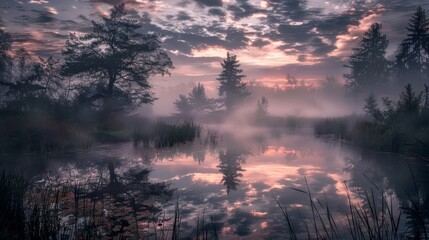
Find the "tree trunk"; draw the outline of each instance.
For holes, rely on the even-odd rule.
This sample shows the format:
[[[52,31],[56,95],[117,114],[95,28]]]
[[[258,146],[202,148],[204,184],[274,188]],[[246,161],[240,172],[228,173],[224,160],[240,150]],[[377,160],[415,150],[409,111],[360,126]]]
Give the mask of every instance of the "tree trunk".
[[[115,80],[116,80],[114,75],[110,75],[106,94],[103,100],[103,107],[101,111],[99,122],[99,127],[104,130],[110,130],[112,126],[112,122],[113,116],[112,114],[114,110],[114,106],[113,102],[114,102],[113,96],[113,92]]]
[[[107,91],[106,95],[104,99],[103,106],[103,111],[107,112],[108,113],[112,111],[113,110],[112,108],[113,94],[114,84],[116,79],[115,75],[113,75],[109,74],[109,82],[107,87]]]

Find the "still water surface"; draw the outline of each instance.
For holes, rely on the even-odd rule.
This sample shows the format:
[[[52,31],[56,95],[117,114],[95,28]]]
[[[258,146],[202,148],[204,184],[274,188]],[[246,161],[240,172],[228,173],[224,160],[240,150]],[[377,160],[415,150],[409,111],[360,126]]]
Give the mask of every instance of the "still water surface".
[[[197,225],[202,226],[203,215],[211,237],[214,227],[220,239],[286,239],[290,234],[283,214],[277,203],[286,208],[298,236],[307,237],[306,223],[313,235],[311,207],[308,193],[309,191],[314,202],[320,204],[320,210],[326,210],[327,205],[337,225],[339,235],[347,236],[349,206],[350,202],[364,208],[368,207],[367,192],[376,199],[385,198],[387,203],[391,205],[394,214],[398,214],[400,207],[408,204],[408,199],[418,196],[421,206],[428,206],[429,185],[427,179],[427,164],[409,160],[393,154],[362,151],[328,138],[315,138],[311,130],[286,131],[261,128],[240,129],[236,126],[219,128],[215,126],[206,126],[200,138],[191,143],[161,150],[142,148],[135,148],[130,144],[102,145],[88,151],[75,152],[60,160],[52,157],[47,161],[39,161],[29,166],[36,182],[40,184],[48,183],[97,182],[104,175],[112,183],[113,179],[119,182],[147,169],[151,170],[146,177],[153,188],[160,187],[164,190],[145,192],[154,196],[148,200],[160,210],[152,216],[165,227],[173,216],[177,199],[179,204],[181,221],[180,236],[195,238]],[[153,228],[161,228],[161,224],[153,225],[140,223],[148,238],[153,237]],[[401,227],[405,232],[407,227],[405,219]],[[166,188],[173,190],[170,195]]]

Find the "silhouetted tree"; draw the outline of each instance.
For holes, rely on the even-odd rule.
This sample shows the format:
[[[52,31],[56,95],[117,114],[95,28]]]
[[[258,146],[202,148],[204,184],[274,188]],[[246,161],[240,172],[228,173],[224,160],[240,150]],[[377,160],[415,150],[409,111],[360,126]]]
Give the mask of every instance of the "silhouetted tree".
[[[374,95],[375,94],[370,94],[365,100],[365,104],[364,108],[363,108],[366,114],[373,117],[375,121],[382,121],[383,119],[382,113],[379,108],[378,105],[377,101]]]
[[[425,10],[419,6],[416,12],[411,18],[409,25],[407,28],[408,32],[407,37],[400,45],[398,54],[396,56],[396,67],[398,72],[398,76],[402,79],[405,77],[422,81],[428,76],[429,52],[429,22],[426,17]]]
[[[401,92],[399,96],[399,101],[395,102],[386,97],[382,98],[383,108],[381,111],[379,108],[377,102],[373,94],[365,99],[365,103],[364,110],[368,115],[372,116],[385,131],[395,129],[409,129],[414,128],[416,123],[422,124],[426,124],[424,112],[423,92],[417,93],[413,90],[411,84],[407,84],[404,91]]]
[[[45,75],[45,67],[39,62],[34,61],[26,50],[21,48],[15,51],[12,63],[12,69],[9,80],[4,80],[2,84],[7,87],[6,94],[9,109],[10,107],[20,111],[26,111],[31,110],[31,106],[37,105],[41,99],[46,97],[47,89],[50,85],[47,81],[48,78]]]
[[[148,82],[148,77],[158,74],[169,74],[169,69],[173,68],[171,60],[166,53],[161,47],[160,35],[154,33],[142,34],[137,31],[141,26],[134,20],[126,18],[125,7],[123,3],[114,7],[108,17],[103,17],[102,22],[92,22],[93,26],[92,32],[79,37],[75,33],[71,34],[70,39],[66,41],[63,53],[65,60],[63,71],[65,75],[72,76],[79,75],[85,77],[85,84],[91,86],[97,86],[102,85],[101,91],[94,94],[91,98],[95,100],[102,99],[104,110],[109,111],[115,110],[113,104],[116,99],[115,93],[115,89],[122,93],[130,95],[134,104],[150,103],[155,100],[150,91],[151,86]],[[117,104],[116,106],[117,110],[122,110],[123,105]]]
[[[260,100],[257,100],[257,108],[256,112],[257,116],[265,116],[267,114],[268,110],[268,101],[263,95]]]
[[[47,109],[50,104],[56,102],[60,97],[64,97],[63,88],[63,79],[60,73],[61,65],[59,61],[51,57],[46,59],[41,57],[34,59],[25,49],[21,48],[15,52],[13,60],[13,68],[11,80],[8,87],[8,95],[12,96],[17,103],[22,105],[23,110],[31,105],[36,109],[41,107]]]
[[[326,92],[327,93],[333,93],[333,92],[338,90],[343,87],[339,81],[338,80],[338,79],[333,76],[327,76],[322,82],[321,80],[320,89]]]
[[[365,32],[362,39],[357,47],[353,49],[353,53],[350,57],[347,67],[351,69],[350,73],[344,75],[348,82],[348,87],[352,88],[356,91],[365,90],[370,88],[378,84],[381,84],[386,82],[388,78],[388,70],[389,62],[385,56],[388,45],[388,41],[385,35],[381,32],[382,25],[378,23],[374,23],[367,32]]]
[[[221,62],[222,69],[221,73],[217,79],[220,83],[219,92],[219,96],[223,96],[225,93],[225,104],[227,111],[231,111],[235,105],[236,105],[247,96],[251,94],[246,90],[246,84],[241,79],[246,76],[240,73],[244,72],[240,67],[239,61],[235,55],[230,55],[228,51],[226,59]]]
[[[289,85],[294,87],[295,86],[298,84],[298,80],[296,79],[297,78],[288,73],[286,77],[287,82]]]
[[[399,99],[397,103],[397,111],[404,113],[408,115],[414,115],[418,114],[421,108],[422,100],[422,94],[424,93],[416,94],[417,93],[413,91],[411,84],[407,84],[405,88],[405,91],[401,92]]]
[[[193,108],[192,107],[188,97],[184,95],[181,94],[180,93],[178,101],[177,99],[174,104],[175,104],[176,108],[181,114],[185,115],[189,115],[192,111]]]
[[[175,101],[175,104],[177,109],[180,113],[185,115],[189,114],[193,112],[201,112],[206,110],[210,110],[209,111],[214,109],[214,100],[207,97],[205,91],[204,85],[198,83],[198,85],[193,87],[192,91],[188,94],[188,97],[187,97],[183,95],[179,95],[179,99]]]
[[[409,78],[409,74],[407,62],[407,56],[409,52],[409,47],[404,40],[399,46],[397,53],[395,57],[394,70],[396,75],[398,79],[403,80],[405,80],[408,75]]]
[[[41,81],[40,85],[44,88],[43,91],[43,96],[51,100],[57,99],[60,97],[65,97],[62,91],[64,87],[63,82],[64,78],[61,75],[61,62],[57,59],[55,59],[51,56],[46,59],[40,57],[36,63],[40,80]]]
[[[426,110],[429,110],[429,86],[425,84],[424,87],[424,104],[423,108]]]
[[[200,112],[206,110],[213,110],[213,100],[207,97],[206,94],[205,89],[203,84],[198,83],[198,85],[194,87],[189,95],[189,99],[192,106],[195,111]]]
[[[103,105],[103,93],[107,91],[106,85],[102,83],[94,84],[89,85],[81,84],[75,87],[77,91],[77,93],[74,99],[74,105],[76,109],[80,109],[97,110],[99,106]],[[129,110],[133,104],[133,100],[131,95],[118,87],[114,87],[112,94],[115,100],[114,104],[119,107],[123,110]]]
[[[0,85],[4,82],[7,77],[7,73],[11,64],[11,58],[9,54],[10,49],[11,51],[12,40],[11,35],[8,33],[0,29]]]

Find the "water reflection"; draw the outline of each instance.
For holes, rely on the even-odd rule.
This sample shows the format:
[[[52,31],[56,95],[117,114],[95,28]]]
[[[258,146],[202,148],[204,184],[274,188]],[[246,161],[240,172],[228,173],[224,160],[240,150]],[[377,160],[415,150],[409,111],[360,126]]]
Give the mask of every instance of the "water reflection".
[[[399,209],[393,209],[398,212],[401,211],[404,221],[401,229],[407,237],[418,239],[427,239],[429,228],[429,182],[427,178],[429,172],[427,163],[413,159],[405,159],[397,155],[384,153],[362,153],[362,158],[349,158],[348,162],[352,167],[352,179],[351,184],[354,188],[356,193],[363,199],[365,207],[369,205],[367,198],[363,196],[366,189],[376,189],[375,196],[379,199],[385,197],[393,198]]]
[[[154,177],[173,180],[173,185],[179,189],[178,194],[188,210],[182,219],[194,226],[203,211],[208,215],[216,215],[219,222],[223,223],[220,233],[223,238],[233,238],[244,235],[248,239],[284,239],[289,234],[281,212],[273,199],[275,198],[289,209],[290,216],[294,220],[297,233],[302,238],[306,238],[312,211],[309,196],[293,189],[307,190],[306,177],[309,189],[315,202],[329,208],[330,214],[335,216],[339,231],[336,236],[349,238],[347,217],[350,202],[365,209],[370,209],[365,193],[370,193],[375,183],[399,184],[397,182],[408,181],[401,175],[393,174],[394,181],[388,180],[382,166],[378,169],[370,165],[371,171],[358,165],[350,159],[362,162],[372,159],[382,165],[383,160],[395,169],[389,157],[383,154],[370,157],[365,153],[335,141],[321,141],[305,133],[290,135],[284,134],[273,139],[269,130],[265,132],[255,131],[240,139],[226,137],[218,149],[218,153],[206,152],[205,161],[193,166],[191,158],[179,158],[168,164],[158,162],[154,168]],[[399,212],[399,202],[395,202],[396,189],[384,185],[382,193],[374,192],[374,201],[379,205],[382,194],[390,193],[395,214]],[[382,177],[371,178],[364,175],[370,175],[372,170]],[[403,158],[397,156],[398,160],[404,162]],[[383,195],[385,202],[390,199]],[[189,226],[190,235],[193,228]],[[214,171],[215,166],[219,172]],[[425,164],[422,168],[428,168]]]
[[[80,181],[82,202],[100,204],[102,199],[111,201],[107,214],[120,214],[109,220],[118,235],[133,228],[134,240],[138,233],[146,239],[155,238],[157,231],[169,229],[177,210],[175,201],[171,201],[173,193],[178,197],[181,223],[180,228],[181,236],[194,238],[206,229],[214,238],[214,228],[221,239],[284,239],[289,236],[287,225],[275,199],[287,209],[299,238],[308,238],[307,229],[311,226],[312,212],[311,201],[325,208],[329,206],[330,215],[335,216],[339,239],[348,239],[348,215],[350,210],[350,202],[366,210],[375,205],[387,215],[387,206],[397,215],[401,210],[409,223],[399,226],[411,236],[423,234],[428,221],[429,195],[427,164],[411,160],[409,168],[405,159],[397,155],[363,152],[338,142],[313,138],[312,133],[295,131],[292,135],[277,129],[274,137],[271,129],[250,129],[239,133],[207,131],[195,142],[166,149],[134,148],[130,145],[104,146],[88,152],[73,154],[75,161],[57,162],[43,165],[48,169],[36,180],[47,184],[55,181],[58,185]],[[92,188],[84,188],[83,182],[89,182]],[[315,228],[309,228],[313,235]]]
[[[60,167],[47,168],[45,173],[34,177],[35,184],[34,189],[30,194],[28,205],[32,210],[29,216],[30,220],[43,213],[33,211],[40,211],[39,205],[55,206],[60,222],[57,236],[62,239],[102,239],[106,238],[121,239],[131,239],[152,238],[156,239],[155,234],[159,231],[157,222],[163,222],[162,209],[162,204],[170,201],[173,195],[173,190],[168,182],[164,181],[155,182],[150,179],[151,170],[140,160],[119,154],[121,150],[120,146],[116,149],[96,149],[90,152],[82,153],[80,160],[68,163]]]
[[[237,187],[241,181],[240,178],[243,177],[242,171],[246,171],[240,165],[245,163],[245,156],[250,153],[240,146],[237,145],[232,139],[228,139],[226,148],[219,151],[219,166],[218,164],[219,171],[222,175],[222,179],[221,181],[226,188],[227,194],[229,194],[231,190],[237,190]]]

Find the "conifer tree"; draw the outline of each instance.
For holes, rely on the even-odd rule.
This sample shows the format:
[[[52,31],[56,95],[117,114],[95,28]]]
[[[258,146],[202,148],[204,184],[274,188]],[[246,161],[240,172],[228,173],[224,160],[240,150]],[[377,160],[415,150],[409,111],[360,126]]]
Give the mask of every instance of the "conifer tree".
[[[414,80],[421,81],[428,77],[429,69],[429,21],[426,17],[426,13],[424,9],[419,6],[416,12],[411,18],[407,29],[408,31],[407,38],[403,40],[399,48],[398,54],[396,56],[396,68],[399,78],[403,80],[412,81]]]
[[[9,54],[9,52],[11,49],[12,43],[12,39],[10,34],[0,29],[0,85],[4,85],[5,81],[6,81],[9,68],[11,64],[11,58]]]
[[[237,104],[250,94],[246,88],[246,84],[241,79],[246,76],[242,74],[243,70],[240,67],[239,61],[235,55],[230,55],[228,51],[226,58],[221,63],[222,69],[221,73],[217,79],[220,83],[219,92],[219,96],[225,95],[225,106],[227,111],[231,111]]]
[[[350,56],[348,65],[346,67],[350,68],[351,73],[345,74],[345,78],[349,81],[347,85],[357,91],[367,90],[377,85],[384,83],[388,80],[388,72],[389,62],[385,56],[388,45],[388,41],[386,35],[381,33],[382,25],[378,23],[374,23],[367,32],[365,32],[362,39],[357,47],[353,49],[353,54]]]

